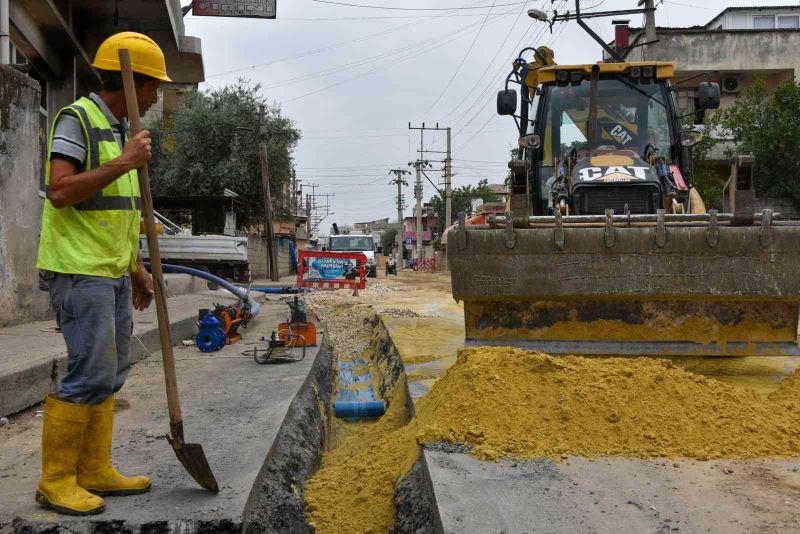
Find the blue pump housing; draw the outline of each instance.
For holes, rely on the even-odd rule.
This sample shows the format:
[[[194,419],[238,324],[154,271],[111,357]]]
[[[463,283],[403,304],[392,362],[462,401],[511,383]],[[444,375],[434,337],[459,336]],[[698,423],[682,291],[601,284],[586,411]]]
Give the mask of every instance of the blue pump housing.
[[[222,349],[226,344],[226,335],[219,320],[214,314],[209,312],[205,316],[199,324],[200,329],[195,338],[195,342],[200,351],[205,352],[213,352]]]

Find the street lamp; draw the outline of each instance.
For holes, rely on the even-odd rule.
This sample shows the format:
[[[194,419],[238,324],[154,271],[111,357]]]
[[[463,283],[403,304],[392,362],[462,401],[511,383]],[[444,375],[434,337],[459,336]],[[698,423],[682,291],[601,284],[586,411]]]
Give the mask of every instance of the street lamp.
[[[543,22],[549,22],[546,14],[544,11],[536,9],[530,9],[527,13],[529,17],[535,20]]]

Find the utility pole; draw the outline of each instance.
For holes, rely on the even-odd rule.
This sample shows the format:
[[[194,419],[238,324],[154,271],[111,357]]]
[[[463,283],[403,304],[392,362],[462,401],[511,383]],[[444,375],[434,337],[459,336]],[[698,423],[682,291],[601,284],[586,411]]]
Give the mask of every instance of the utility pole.
[[[415,188],[416,210],[416,259],[421,260],[423,256],[422,248],[423,244],[422,204],[423,191],[422,178],[422,159],[417,159],[415,164],[416,172]],[[420,136],[420,151],[424,150],[423,142],[424,130],[422,130]]]
[[[425,151],[423,145],[422,139],[425,130],[440,131],[446,131],[447,137],[447,143],[446,158],[444,162],[444,181],[445,189],[442,195],[445,205],[445,229],[449,227],[452,223],[452,166],[451,143],[451,127],[439,127],[438,122],[434,127],[428,126],[423,122],[421,127],[412,127],[409,122],[409,130],[420,130],[421,134],[420,141],[419,158],[423,158],[425,152],[433,152],[442,153],[439,151]],[[422,168],[430,166],[428,162],[419,159],[414,164],[418,170],[419,189],[420,199],[422,194],[422,183],[419,175],[423,173]],[[421,206],[418,198],[418,258],[420,258],[421,240],[419,226],[421,226]]]
[[[266,125],[265,106],[260,104],[259,115],[259,122],[260,146],[259,155],[261,170],[262,185],[264,198],[264,211],[268,262],[269,276],[272,281],[279,281],[279,277],[276,247],[273,224],[273,217],[271,195],[269,181],[269,170],[267,153],[266,132]]]
[[[298,211],[297,194],[297,180],[296,173],[295,169],[292,169],[292,185],[291,200],[291,204],[292,216],[296,215]]]
[[[445,224],[445,229],[449,228],[452,223],[452,168],[451,145],[451,128],[448,126],[446,130],[447,140],[445,167],[444,173],[445,175],[445,203],[446,207]]]
[[[638,4],[640,6],[644,5],[645,13],[645,40],[647,44],[643,47],[644,59],[649,60],[654,60],[655,41],[657,40],[656,25],[654,0],[640,0]]]
[[[395,178],[391,180],[390,184],[396,184],[398,189],[397,194],[397,206],[398,226],[396,238],[397,251],[396,254],[396,266],[402,266],[403,236],[403,231],[404,227],[403,220],[403,201],[402,186],[408,186],[408,184],[402,176],[406,174],[410,174],[410,171],[403,169],[391,169],[388,174],[395,174]]]

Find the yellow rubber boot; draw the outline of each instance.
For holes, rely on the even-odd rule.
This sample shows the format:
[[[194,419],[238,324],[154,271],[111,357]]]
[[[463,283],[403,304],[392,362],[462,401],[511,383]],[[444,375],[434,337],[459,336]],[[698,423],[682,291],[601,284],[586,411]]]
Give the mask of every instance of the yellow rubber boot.
[[[150,490],[151,482],[147,476],[139,476],[127,477],[119,473],[111,463],[111,450],[113,430],[114,406],[114,396],[112,395],[99,405],[92,406],[91,415],[78,465],[77,483],[87,490],[98,495],[132,495],[144,493]]]
[[[37,487],[36,500],[39,504],[65,514],[76,515],[87,515],[101,513],[104,509],[104,499],[90,493],[76,483],[77,466],[90,416],[91,406],[64,402],[51,395],[46,399],[42,437],[42,476]]]

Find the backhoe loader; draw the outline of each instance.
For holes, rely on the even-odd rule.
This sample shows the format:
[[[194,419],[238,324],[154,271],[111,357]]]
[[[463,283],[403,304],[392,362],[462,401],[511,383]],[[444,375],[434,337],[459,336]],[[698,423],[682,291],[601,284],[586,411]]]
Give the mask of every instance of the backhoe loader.
[[[556,65],[552,51],[540,46],[530,63],[519,55],[497,100],[498,112],[516,120],[522,157],[509,163],[511,173],[507,211],[471,225],[462,214],[447,240],[454,298],[464,302],[467,345],[513,345],[554,354],[616,355],[798,355],[798,304],[800,300],[800,221],[784,220],[770,209],[755,213],[753,191],[736,191],[735,213],[707,212],[692,183],[691,149],[699,134],[682,128],[673,86],[674,65],[656,61]],[[696,91],[699,107],[708,109],[719,107],[719,86],[702,81]],[[508,86],[514,82],[521,86],[521,95]]]

